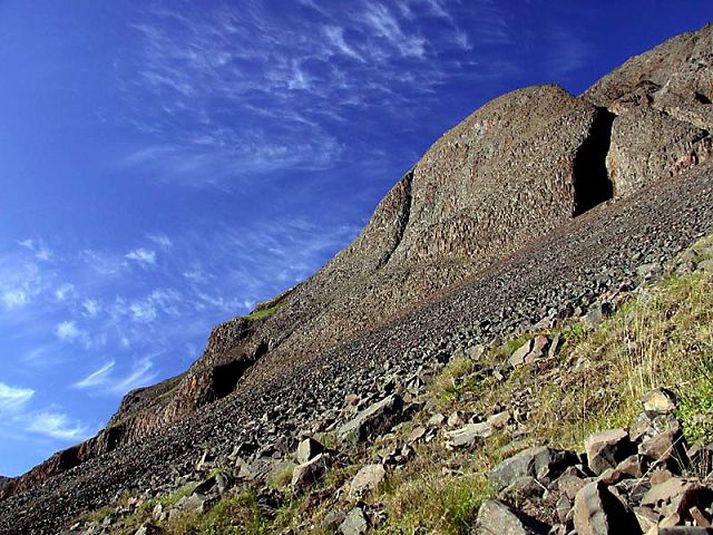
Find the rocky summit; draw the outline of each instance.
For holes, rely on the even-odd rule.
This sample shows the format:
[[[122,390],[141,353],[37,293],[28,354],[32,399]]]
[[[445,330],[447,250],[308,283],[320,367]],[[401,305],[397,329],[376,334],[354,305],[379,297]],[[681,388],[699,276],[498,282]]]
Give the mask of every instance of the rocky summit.
[[[682,449],[682,426],[673,414],[679,403],[663,389],[646,394],[641,415],[627,428],[592,425],[580,452],[540,445],[514,446],[526,437],[526,425],[506,433],[525,414],[503,404],[476,418],[462,412],[431,414],[392,450],[378,455],[364,445],[382,442],[425,413],[420,398],[446,363],[459,357],[474,363],[499,342],[573,319],[595,330],[617,306],[613,297],[687,269],[706,273],[704,258],[681,259],[679,255],[700,237],[713,233],[713,25],[682,35],[628,61],[577,97],[555,85],[528,87],[495,98],[440,137],[386,195],[359,236],[312,277],[251,312],[214,328],[202,355],[181,376],[129,393],[105,429],[89,441],[58,453],[20,478],[0,479],[0,533],[118,532],[159,533],[176,510],[208,516],[220,510],[220,498],[247,481],[258,486],[272,482],[271,490],[259,493],[257,511],[277,510],[285,496],[274,489],[282,473],[292,496],[302,496],[316,508],[333,499],[312,490],[331,473],[353,480],[344,494],[354,507],[329,511],[319,529],[360,534],[389,522],[388,514],[361,502],[388,479],[394,466],[411,462],[417,445],[436,443],[441,429],[445,434],[443,451],[458,452],[499,436],[521,452],[491,467],[489,487],[496,493],[483,503],[468,529],[476,533],[652,533],[704,533],[711,528],[711,481],[688,473],[690,456],[706,457],[708,449]],[[498,362],[480,368],[477,383],[505,381],[513,369],[557,361],[562,353],[559,333],[541,333],[522,340]],[[130,530],[127,516],[152,505],[145,523]],[[176,500],[158,500],[195,480],[197,486]],[[347,477],[345,458],[370,456]],[[282,530],[287,533],[313,530],[307,520]],[[86,516],[108,507],[114,512],[92,521]],[[554,366],[559,378],[570,373],[564,366]],[[573,366],[597,368],[589,359]],[[444,464],[443,473],[460,470]]]

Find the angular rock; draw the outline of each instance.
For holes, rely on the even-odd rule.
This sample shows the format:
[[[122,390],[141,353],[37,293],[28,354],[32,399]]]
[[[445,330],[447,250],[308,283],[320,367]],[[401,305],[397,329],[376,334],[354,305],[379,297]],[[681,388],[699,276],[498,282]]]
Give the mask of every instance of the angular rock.
[[[362,509],[358,507],[356,507],[349,512],[339,527],[339,532],[343,535],[361,535],[367,532],[368,526],[368,522]]]
[[[615,197],[626,196],[660,179],[675,176],[690,167],[711,158],[711,139],[706,130],[676,119],[661,111],[648,107],[640,107],[619,115],[614,122],[611,137],[611,146],[606,158],[607,168],[613,184]]]
[[[306,463],[324,451],[324,448],[321,443],[312,438],[305,438],[298,446],[296,456],[298,464],[302,464]]]
[[[529,354],[532,349],[533,345],[533,340],[528,340],[524,344],[514,351],[508,360],[509,366],[515,367],[524,364],[526,356]]]
[[[368,492],[377,488],[380,483],[384,480],[386,473],[384,467],[380,464],[371,464],[362,467],[352,480],[350,487],[350,496],[354,499],[359,499]]]
[[[550,527],[512,508],[500,501],[496,500],[487,500],[481,506],[477,516],[475,533],[478,535],[546,535],[549,531]]]
[[[618,533],[635,535],[641,533],[640,527],[632,511],[625,507],[608,489],[602,482],[593,482],[582,488],[577,494],[573,511],[574,526],[578,535],[612,535]]]
[[[639,453],[650,460],[657,465],[661,465],[667,467],[670,471],[681,474],[689,464],[682,441],[683,438],[681,434],[670,431],[666,431],[646,439],[639,444],[638,449]]]
[[[407,442],[408,444],[412,444],[419,441],[424,437],[426,433],[426,429],[422,426],[418,426],[412,430],[412,431],[409,435]]]
[[[318,455],[306,463],[297,466],[294,470],[291,482],[291,486],[294,493],[300,493],[305,490],[324,477],[328,469],[329,461],[329,456],[323,453]]]
[[[345,519],[346,515],[343,511],[339,510],[332,510],[326,514],[321,524],[324,529],[331,533],[336,532],[339,527]]]
[[[162,532],[161,528],[152,524],[148,523],[141,526],[133,535],[156,535]]]
[[[543,358],[547,349],[549,344],[549,340],[546,336],[542,335],[538,335],[533,339],[532,347],[525,359],[526,362],[530,362],[537,359]]]
[[[713,489],[696,482],[694,482],[685,486],[682,493],[672,500],[670,509],[671,513],[675,514],[684,522],[692,522],[694,519],[692,514],[692,510],[699,512],[709,510],[713,502]]]
[[[445,416],[441,413],[437,413],[430,417],[427,423],[428,426],[435,427],[439,427],[443,425],[446,420]]]
[[[683,479],[676,477],[672,477],[667,480],[653,486],[642,498],[641,505],[648,506],[659,509],[664,505],[683,493],[688,483]]]
[[[183,498],[176,503],[175,509],[196,514],[205,514],[212,506],[216,500],[215,498],[211,498],[198,494],[193,494]]]
[[[671,527],[660,528],[656,531],[657,535],[711,535],[713,532],[711,528],[695,526],[675,526]]]
[[[523,451],[495,466],[488,475],[488,479],[495,490],[500,491],[507,487],[520,477],[531,476],[543,483],[552,481],[558,477],[566,467],[576,463],[576,456],[571,452],[554,450],[547,447],[533,447]]]
[[[642,412],[631,422],[629,428],[630,440],[633,442],[638,442],[643,439],[647,438],[666,431],[671,431],[677,434],[682,431],[680,423],[672,413],[662,413]]]
[[[623,460],[630,455],[632,448],[627,431],[620,429],[613,429],[592,434],[585,439],[585,449],[587,454],[588,464],[591,471],[598,475],[605,471],[608,468],[614,468]]]
[[[396,394],[392,394],[357,414],[356,417],[347,423],[338,430],[338,435],[341,440],[348,443],[355,443],[366,440],[376,435],[389,431],[399,420],[402,412],[403,404],[402,398]]]
[[[578,475],[568,474],[565,473],[558,478],[553,483],[562,495],[566,496],[569,500],[573,500],[580,489],[590,482],[592,480],[579,477]]]
[[[483,422],[479,423],[471,423],[459,429],[445,433],[448,440],[448,446],[452,448],[469,447],[490,436],[493,434],[493,428],[488,422]]]
[[[506,410],[492,415],[487,418],[487,423],[491,425],[495,429],[501,429],[505,427],[508,423],[511,416],[510,412]]]
[[[648,412],[659,413],[671,413],[677,408],[677,404],[675,395],[667,389],[657,388],[647,393],[642,400],[644,410]]]
[[[462,415],[460,411],[454,411],[448,418],[446,423],[448,427],[455,427],[463,425],[464,421]]]
[[[529,476],[525,476],[517,479],[504,490],[501,494],[509,498],[510,501],[514,501],[516,503],[520,503],[524,500],[528,499],[541,498],[547,489],[533,477]]]

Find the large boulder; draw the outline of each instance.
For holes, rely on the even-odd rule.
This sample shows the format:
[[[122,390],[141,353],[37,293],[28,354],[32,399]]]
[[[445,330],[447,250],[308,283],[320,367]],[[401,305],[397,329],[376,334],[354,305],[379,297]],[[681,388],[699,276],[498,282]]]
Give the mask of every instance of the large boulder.
[[[490,483],[496,491],[500,491],[514,483],[517,479],[529,476],[543,482],[552,482],[569,466],[576,462],[576,457],[572,452],[555,450],[547,447],[534,447],[525,450],[507,459],[494,467],[489,474],[488,478]]]
[[[627,431],[622,429],[613,429],[592,434],[587,437],[584,443],[590,470],[596,474],[600,474],[610,468],[615,469],[618,464],[629,456],[634,451]]]
[[[606,159],[607,167],[616,197],[627,196],[655,181],[671,177],[693,166],[710,159],[713,148],[712,140],[707,131],[689,123],[680,121],[659,110],[648,106],[636,108],[621,114],[613,123],[610,150]]]
[[[323,478],[328,469],[330,460],[328,454],[320,454],[309,461],[294,468],[291,483],[292,490],[296,494],[301,493]]]
[[[361,468],[357,473],[353,479],[350,486],[350,496],[355,499],[360,498],[368,492],[376,489],[386,476],[386,472],[384,468],[381,464],[370,464]]]
[[[642,532],[633,512],[629,509],[600,482],[593,482],[583,487],[576,495],[574,509],[574,526],[578,535],[611,535],[618,533],[636,535]]]
[[[338,435],[341,440],[348,443],[355,443],[366,440],[372,437],[390,430],[398,421],[402,413],[403,405],[403,399],[395,393],[374,404],[373,404],[359,413],[350,421],[338,429]]]
[[[312,438],[307,438],[299,443],[296,453],[296,456],[298,464],[302,464],[306,463],[324,451],[324,448],[321,443]]]
[[[523,513],[512,508],[500,501],[496,500],[488,500],[483,503],[480,508],[477,516],[475,532],[478,535],[544,535],[548,533],[550,528],[545,524],[527,516]]]

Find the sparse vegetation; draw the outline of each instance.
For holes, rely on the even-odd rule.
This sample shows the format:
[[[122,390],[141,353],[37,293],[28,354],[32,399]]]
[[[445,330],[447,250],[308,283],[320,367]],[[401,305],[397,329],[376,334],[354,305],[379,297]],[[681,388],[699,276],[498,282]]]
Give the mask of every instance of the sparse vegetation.
[[[250,320],[257,320],[265,318],[275,313],[279,308],[279,306],[272,306],[272,307],[261,309],[257,309],[252,312],[244,317],[245,319]]]
[[[422,529],[432,533],[456,534],[469,533],[481,503],[494,495],[487,481],[487,472],[504,458],[532,444],[549,444],[560,448],[579,449],[586,434],[607,428],[625,426],[640,411],[642,394],[661,385],[673,390],[681,402],[677,413],[688,441],[713,441],[713,275],[697,272],[684,275],[673,275],[627,299],[614,314],[596,328],[587,330],[575,319],[545,333],[551,339],[558,333],[563,343],[555,358],[516,368],[504,378],[478,374],[479,368],[501,364],[533,334],[520,336],[488,349],[477,362],[464,358],[453,359],[438,375],[420,400],[426,408],[390,435],[353,456],[349,465],[334,465],[323,481],[306,496],[292,496],[288,486],[292,471],[288,465],[273,475],[268,486],[283,494],[282,507],[267,517],[261,512],[255,492],[249,488],[224,496],[206,515],[176,514],[164,526],[170,534],[277,533],[288,529],[326,533],[319,525],[330,510],[347,510],[354,505],[348,496],[348,484],[362,465],[403,443],[410,432],[435,413],[487,414],[494,406],[507,406],[519,397],[527,408],[527,434],[513,443],[506,432],[498,432],[471,450],[448,450],[440,436],[430,442],[417,444],[408,463],[391,470],[380,486],[362,499],[367,503],[385,510],[387,522],[376,528],[381,534],[407,534]],[[157,502],[168,508],[192,491],[192,485],[165,497],[143,503],[129,525],[134,527],[146,520]],[[338,449],[339,443],[332,433],[318,437],[327,448]]]

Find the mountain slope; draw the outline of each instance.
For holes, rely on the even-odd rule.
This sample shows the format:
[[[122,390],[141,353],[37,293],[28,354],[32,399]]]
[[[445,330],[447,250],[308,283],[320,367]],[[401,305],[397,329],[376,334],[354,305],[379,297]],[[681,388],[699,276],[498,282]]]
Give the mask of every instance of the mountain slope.
[[[711,106],[701,88],[710,78],[712,25],[697,33],[681,36],[621,67],[578,98],[553,85],[524,88],[493,100],[441,137],[385,197],[360,236],[311,278],[244,319],[238,318],[213,329],[203,356],[181,376],[128,395],[107,428],[98,437],[58,455],[6,487],[5,494],[17,494],[0,505],[0,515],[25,508],[25,515],[14,520],[28,530],[38,522],[51,529],[67,517],[50,520],[56,504],[42,503],[42,495],[62,496],[68,512],[104,502],[108,493],[128,483],[149,485],[171,476],[152,472],[170,461],[174,467],[188,467],[197,447],[281,437],[286,449],[291,439],[287,429],[322,409],[333,408],[349,389],[367,389],[382,378],[379,367],[384,361],[416,362],[539,319],[549,309],[586,301],[605,288],[621,283],[636,266],[631,254],[669,255],[712,228],[711,169],[706,163],[712,144],[706,122]],[[676,106],[665,88],[677,86]],[[281,419],[275,405],[291,417]],[[633,98],[646,87],[646,98]],[[262,426],[256,420],[267,414]]]

